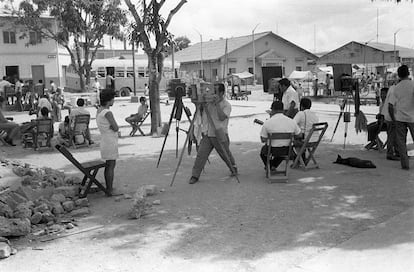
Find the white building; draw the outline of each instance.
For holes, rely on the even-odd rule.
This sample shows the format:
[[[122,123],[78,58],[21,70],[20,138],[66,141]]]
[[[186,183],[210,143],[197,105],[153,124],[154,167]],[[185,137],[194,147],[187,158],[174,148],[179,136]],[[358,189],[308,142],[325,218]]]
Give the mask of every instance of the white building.
[[[12,79],[18,77],[24,81],[32,79],[35,84],[41,79],[48,87],[51,80],[55,81],[58,86],[65,86],[65,75],[66,69],[71,62],[70,57],[66,49],[60,46],[53,40],[47,40],[43,38],[36,32],[24,32],[24,28],[16,24],[17,19],[9,15],[0,14],[0,77],[5,76]],[[52,25],[54,25],[54,19],[50,17],[43,20],[51,20]]]

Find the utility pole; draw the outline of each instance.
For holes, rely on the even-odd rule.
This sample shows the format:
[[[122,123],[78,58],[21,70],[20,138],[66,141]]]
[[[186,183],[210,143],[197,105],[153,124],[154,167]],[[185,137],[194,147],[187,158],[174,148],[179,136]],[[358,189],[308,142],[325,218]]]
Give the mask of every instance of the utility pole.
[[[399,29],[395,32],[394,33],[394,67],[396,67],[397,56],[396,55],[396,37],[397,33],[401,30],[401,28]]]
[[[254,32],[259,25],[261,23],[258,23],[254,28],[252,31],[252,37],[253,53],[252,59],[253,63],[253,85],[255,85],[256,81],[256,69],[255,64],[256,66],[255,61],[255,43]]]
[[[199,34],[200,38],[200,58],[201,56],[200,65],[201,73],[201,77],[204,81],[204,76],[203,59],[203,44],[202,35],[196,28],[195,31]]]

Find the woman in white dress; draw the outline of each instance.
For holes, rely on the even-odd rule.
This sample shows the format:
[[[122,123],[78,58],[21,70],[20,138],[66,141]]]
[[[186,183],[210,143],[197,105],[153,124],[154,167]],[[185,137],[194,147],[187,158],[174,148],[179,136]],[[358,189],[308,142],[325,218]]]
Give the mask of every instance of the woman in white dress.
[[[100,93],[100,107],[97,112],[96,122],[101,135],[100,150],[102,159],[106,161],[106,164],[104,173],[107,191],[109,196],[113,196],[113,187],[114,171],[116,163],[116,159],[118,158],[118,132],[119,128],[114,118],[113,113],[109,109],[114,103],[115,92],[108,90]]]

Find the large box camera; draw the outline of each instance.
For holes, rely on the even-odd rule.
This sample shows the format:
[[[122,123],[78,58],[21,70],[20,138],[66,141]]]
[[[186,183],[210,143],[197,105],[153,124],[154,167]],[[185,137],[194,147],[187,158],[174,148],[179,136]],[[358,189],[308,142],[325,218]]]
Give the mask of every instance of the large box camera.
[[[200,82],[199,84],[195,84],[191,85],[191,92],[190,96],[193,103],[213,102],[216,94],[218,93],[218,85],[220,84],[214,84],[206,82]]]
[[[182,97],[186,95],[186,84],[180,81],[182,80],[179,79],[171,79],[169,83],[168,92],[168,94],[169,98]]]

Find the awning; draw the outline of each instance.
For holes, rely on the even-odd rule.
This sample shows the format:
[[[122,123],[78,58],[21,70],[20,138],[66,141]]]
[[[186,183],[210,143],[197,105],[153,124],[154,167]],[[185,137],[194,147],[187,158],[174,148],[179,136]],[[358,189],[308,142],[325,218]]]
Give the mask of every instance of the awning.
[[[241,79],[244,79],[253,77],[253,74],[249,73],[251,72],[245,71],[244,72],[238,73],[233,73],[232,76],[235,76]]]
[[[292,71],[292,73],[287,77],[290,79],[295,80],[299,80],[312,79],[313,75],[310,71]]]

